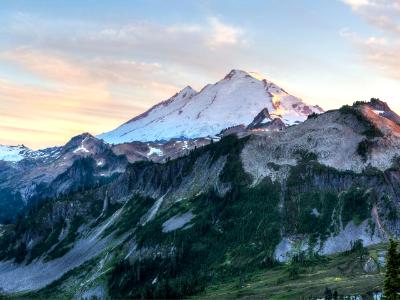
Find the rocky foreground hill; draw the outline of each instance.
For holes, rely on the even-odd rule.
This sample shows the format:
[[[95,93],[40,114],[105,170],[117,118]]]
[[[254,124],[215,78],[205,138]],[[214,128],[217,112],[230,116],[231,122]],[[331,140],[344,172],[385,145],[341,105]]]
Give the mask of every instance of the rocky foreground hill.
[[[209,140],[208,145],[194,149],[175,159],[167,159],[161,163],[149,160],[131,163],[115,158],[113,166],[125,165],[123,171],[105,181],[56,194],[48,194],[48,198],[33,205],[13,223],[0,226],[0,287],[5,294],[21,297],[61,297],[166,298],[202,295],[211,286],[237,280],[239,287],[248,281],[246,276],[262,270],[273,272],[280,266],[297,261],[324,264],[324,256],[347,251],[353,253],[354,245],[374,246],[400,235],[400,132],[399,117],[382,101],[373,98],[369,103],[360,102],[320,114],[312,114],[302,123],[273,130],[255,130],[250,128],[226,135],[219,141]],[[374,286],[358,286],[362,289],[380,289],[379,279]],[[75,149],[89,149],[78,142]],[[302,296],[311,296],[309,290],[304,288]],[[288,269],[288,275],[296,277],[295,271]],[[288,284],[275,279],[276,286]],[[84,174],[85,167],[74,173]]]

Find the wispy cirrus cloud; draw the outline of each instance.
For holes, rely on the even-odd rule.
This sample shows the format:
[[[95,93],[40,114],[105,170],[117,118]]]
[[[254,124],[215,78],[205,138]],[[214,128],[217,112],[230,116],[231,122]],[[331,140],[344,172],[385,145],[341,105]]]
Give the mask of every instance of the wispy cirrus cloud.
[[[107,124],[118,124],[120,115],[125,111],[125,116],[129,117],[129,112],[141,112],[141,107],[113,101],[108,91],[99,87],[84,87],[58,85],[49,87],[41,87],[13,82],[0,79],[0,109],[1,113],[0,126],[1,139],[13,144],[23,141],[36,148],[44,146],[44,141],[52,141],[51,145],[65,143],[71,136],[84,131],[95,132],[108,129]]]
[[[35,79],[29,84],[9,80],[0,73],[0,108],[2,112],[0,123],[0,143],[21,140],[22,128],[30,129],[29,139],[34,147],[63,143],[72,135],[87,131],[97,134],[110,129],[144,110],[156,102],[171,96],[181,88],[181,82],[192,83],[197,72],[219,73],[226,72],[226,65],[234,64],[234,60],[242,55],[247,43],[240,28],[226,24],[214,17],[209,18],[202,24],[174,24],[166,26],[148,22],[137,22],[126,24],[100,24],[60,20],[42,20],[35,15],[17,14],[9,27],[1,29],[13,37],[14,45],[0,45],[0,65],[4,64],[19,74]]]
[[[250,49],[246,34],[243,28],[222,22],[218,17],[208,17],[201,23],[181,23],[166,25],[145,21],[139,21],[121,24],[109,23],[100,24],[88,22],[77,22],[73,20],[43,20],[33,15],[17,14],[13,23],[9,27],[9,31],[13,33],[13,38],[31,46],[40,51],[50,51],[70,56],[87,57],[102,57],[110,60],[117,57],[121,59],[128,58],[140,63],[160,63],[164,65],[173,66],[182,70],[190,68],[191,72],[195,69],[207,70],[213,73],[221,71],[221,66],[226,73],[226,66],[234,63],[239,59],[245,58]]]
[[[2,52],[0,52],[0,61],[5,61],[17,65],[25,71],[29,72],[37,76],[56,82],[61,82],[65,84],[87,84],[93,80],[88,69],[73,63],[64,58],[51,55],[36,51],[28,47],[22,47]]]
[[[396,80],[400,80],[400,0],[343,0],[343,2],[349,5],[355,13],[365,19],[369,25],[376,29],[377,33],[369,36],[363,36],[348,29],[341,31],[342,36],[348,38],[357,46],[365,61],[373,65],[387,76]]]
[[[360,9],[358,8],[366,6],[371,5],[371,0],[343,0],[343,2],[349,5],[355,10]]]
[[[138,101],[133,101],[132,97],[143,100],[145,96],[159,99],[165,94],[172,94],[176,91],[177,87],[150,77],[150,73],[156,74],[160,66],[113,60],[112,62],[96,59],[84,62],[77,59],[74,60],[48,54],[44,54],[30,49],[25,48],[13,51],[0,53],[0,62],[10,63],[21,68],[23,73],[28,73],[37,80],[31,84],[21,83],[0,78],[0,108],[1,112],[0,127],[1,138],[4,142],[21,141],[22,129],[27,128],[25,141],[29,140],[31,146],[40,147],[44,145],[61,144],[73,135],[86,131],[94,133],[100,133],[120,124],[122,120],[128,119],[144,110],[148,104]],[[140,75],[131,78],[127,75],[136,72]],[[11,128],[21,128],[18,132]]]
[[[220,46],[229,45],[245,44],[246,42],[243,36],[243,30],[239,28],[222,23],[218,18],[213,17],[209,19],[212,35],[208,38],[209,42],[208,43],[212,48]]]

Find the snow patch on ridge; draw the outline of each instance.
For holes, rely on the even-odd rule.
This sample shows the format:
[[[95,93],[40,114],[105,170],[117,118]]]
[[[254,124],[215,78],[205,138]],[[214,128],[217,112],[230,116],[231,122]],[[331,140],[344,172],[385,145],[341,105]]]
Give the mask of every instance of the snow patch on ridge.
[[[81,152],[85,153],[87,153],[91,152],[82,145],[81,146],[77,148],[72,152],[75,153]]]
[[[78,152],[85,153],[90,153],[90,151],[85,147],[84,143],[87,139],[87,137],[86,137],[81,141],[81,145],[72,152],[75,153],[80,153]]]
[[[162,156],[163,155],[163,151],[160,149],[159,149],[149,146],[150,149],[148,153],[146,154],[149,156],[153,155],[154,154],[158,156]]]
[[[28,149],[23,146],[8,146],[0,145],[0,160],[13,162],[17,162],[25,158],[23,154],[22,153]]]

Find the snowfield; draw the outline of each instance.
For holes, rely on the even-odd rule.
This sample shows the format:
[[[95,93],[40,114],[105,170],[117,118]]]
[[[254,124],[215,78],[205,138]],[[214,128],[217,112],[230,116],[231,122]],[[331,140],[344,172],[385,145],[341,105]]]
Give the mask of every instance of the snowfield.
[[[13,162],[17,162],[25,158],[24,154],[25,152],[29,151],[29,149],[21,145],[22,146],[10,146],[0,145],[0,160]]]
[[[33,150],[23,145],[14,146],[0,145],[0,161],[17,162],[27,158],[34,159],[43,159],[55,157],[59,154],[59,147],[54,147],[38,150]]]
[[[287,125],[292,125],[305,121],[310,113],[321,113],[323,110],[317,106],[311,106],[306,104],[300,99],[290,95],[285,91],[273,83],[253,74],[238,70],[232,70],[224,79],[214,84],[205,86],[199,93],[188,86],[168,100],[164,101],[112,131],[97,136],[110,144],[117,144],[135,141],[165,141],[175,138],[193,138],[213,136],[219,133],[224,129],[238,125],[249,125],[263,109],[267,108],[271,116],[270,121],[275,118],[280,118]]]

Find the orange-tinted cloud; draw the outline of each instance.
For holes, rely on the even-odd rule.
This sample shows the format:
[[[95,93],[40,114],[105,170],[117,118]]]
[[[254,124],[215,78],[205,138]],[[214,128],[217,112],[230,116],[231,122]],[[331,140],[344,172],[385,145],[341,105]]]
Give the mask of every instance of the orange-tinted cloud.
[[[13,80],[0,73],[0,143],[24,143],[33,147],[42,147],[63,143],[74,135],[86,131],[96,134],[112,129],[158,102],[171,96],[187,84],[195,85],[202,79],[200,73],[223,74],[229,70],[226,66],[237,67],[236,62],[246,44],[244,39],[242,29],[226,24],[215,18],[208,18],[205,24],[182,24],[167,26],[143,22],[122,25],[76,24],[72,21],[60,22],[49,22],[31,15],[19,14],[9,29],[14,36],[21,37],[24,42],[16,47],[0,51],[0,65],[4,63],[15,72],[28,80]],[[22,132],[23,128],[27,128],[27,135]],[[67,29],[69,34],[59,34]]]
[[[34,84],[30,85],[18,83],[0,78],[0,108],[1,112],[0,125],[0,143],[14,144],[23,142],[35,148],[64,143],[74,135],[87,131],[96,134],[109,130],[127,120],[146,109],[149,104],[146,97],[154,97],[154,102],[162,97],[173,94],[178,88],[171,85],[145,80],[141,81],[138,75],[134,81],[127,80],[126,84],[117,90],[116,85],[124,81],[113,74],[119,74],[118,63],[112,68],[107,69],[110,65],[103,66],[99,64],[88,65],[75,63],[59,57],[19,49],[14,52],[0,54],[0,59],[16,65],[42,80],[45,84]],[[126,86],[130,83],[136,84],[132,86]]]
[[[372,26],[379,30],[377,34],[365,37],[362,37],[358,34],[348,30],[342,31],[342,35],[348,38],[357,46],[365,61],[372,64],[386,75],[396,80],[400,80],[400,0],[342,0],[352,7],[354,11],[368,22]]]

